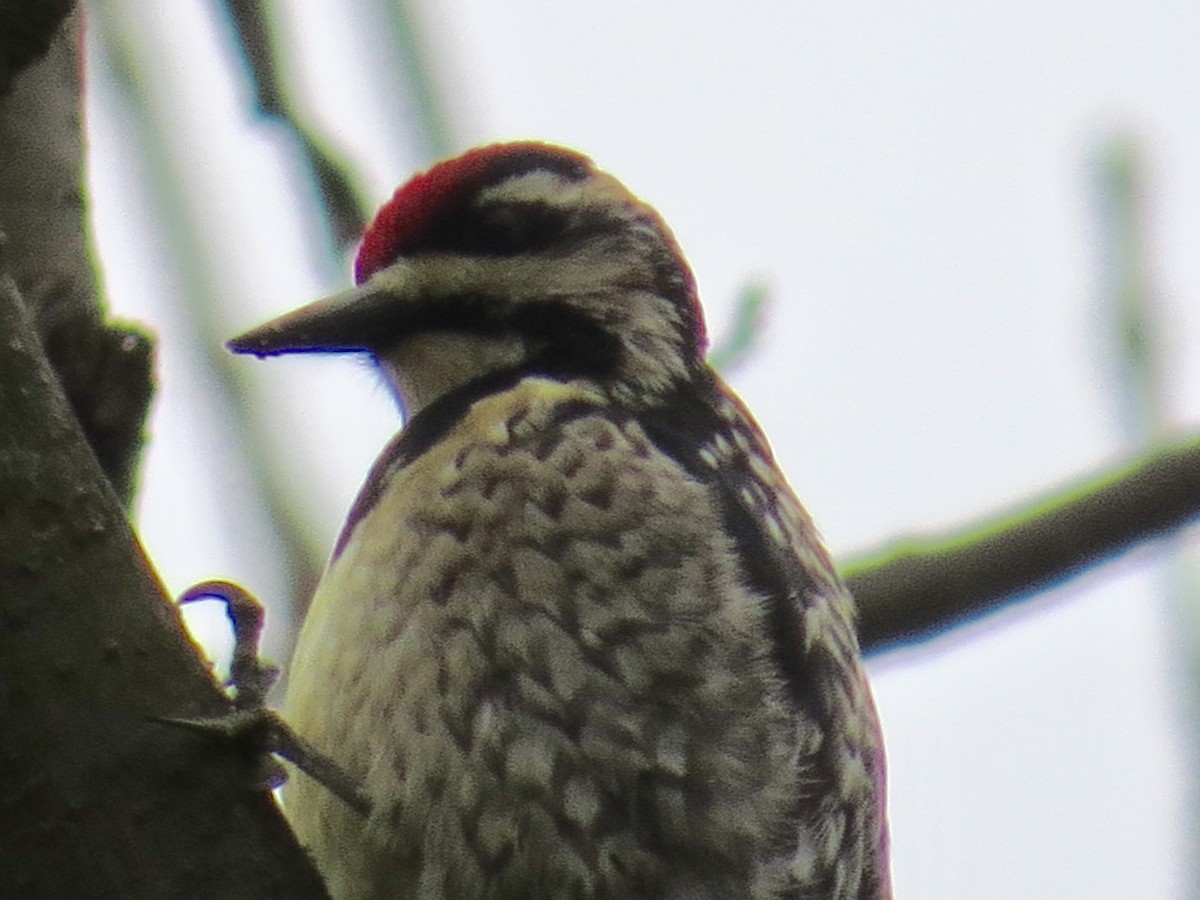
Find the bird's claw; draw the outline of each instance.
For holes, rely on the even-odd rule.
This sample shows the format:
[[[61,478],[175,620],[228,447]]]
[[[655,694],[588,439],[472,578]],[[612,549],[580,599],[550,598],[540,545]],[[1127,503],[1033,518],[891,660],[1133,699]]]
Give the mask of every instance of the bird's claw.
[[[181,606],[203,599],[217,599],[224,602],[233,630],[235,640],[228,684],[233,690],[231,699],[236,709],[259,709],[265,707],[266,697],[279,676],[279,668],[262,660],[259,654],[259,643],[265,616],[264,608],[255,597],[239,585],[227,581],[211,580],[192,586],[179,597],[178,602]]]
[[[275,790],[287,781],[287,771],[272,754],[286,756],[278,750],[280,742],[278,731],[291,731],[278,715],[264,706],[257,709],[234,709],[222,715],[197,717],[151,717],[153,721],[199,733],[210,737],[235,743],[250,749],[253,760],[253,772],[249,785],[255,790]]]
[[[189,730],[252,748],[256,759],[253,783],[256,788],[270,791],[286,782],[287,772],[274,756],[283,758],[320,783],[362,815],[369,814],[369,804],[354,782],[337,764],[299,737],[277,713],[266,706],[266,696],[278,677],[279,668],[259,658],[258,648],[264,617],[263,606],[245,589],[229,581],[207,581],[189,588],[177,601],[181,605],[212,597],[224,602],[233,628],[235,641],[229,681],[231,709],[221,715],[193,717],[153,717],[154,721]]]

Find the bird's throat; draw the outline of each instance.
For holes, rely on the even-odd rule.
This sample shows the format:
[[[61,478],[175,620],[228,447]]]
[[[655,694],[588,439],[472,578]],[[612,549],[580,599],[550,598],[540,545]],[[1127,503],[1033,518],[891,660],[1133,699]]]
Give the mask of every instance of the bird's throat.
[[[377,356],[379,364],[406,417],[410,420],[439,398],[470,382],[498,372],[518,368],[526,359],[526,347],[516,334],[489,335],[432,331],[407,337]]]

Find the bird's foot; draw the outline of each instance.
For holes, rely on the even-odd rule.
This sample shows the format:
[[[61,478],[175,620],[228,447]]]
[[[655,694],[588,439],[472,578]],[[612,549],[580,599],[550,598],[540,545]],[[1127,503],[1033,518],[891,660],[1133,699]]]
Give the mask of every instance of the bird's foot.
[[[264,617],[263,606],[248,592],[231,581],[207,581],[189,588],[177,601],[182,605],[209,597],[224,602],[233,628],[235,641],[228,683],[231,710],[220,715],[196,717],[157,717],[155,721],[194,731],[251,748],[256,759],[253,783],[256,788],[266,790],[274,789],[286,782],[287,772],[275,756],[290,762],[307,775],[323,785],[353,809],[364,815],[369,813],[369,804],[354,781],[335,762],[299,737],[278,713],[266,706],[266,696],[280,674],[278,668],[259,657],[259,643]]]

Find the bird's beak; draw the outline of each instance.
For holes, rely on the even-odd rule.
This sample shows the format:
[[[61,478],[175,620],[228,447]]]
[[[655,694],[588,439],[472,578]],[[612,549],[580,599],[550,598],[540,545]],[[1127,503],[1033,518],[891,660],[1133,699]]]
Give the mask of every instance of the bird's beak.
[[[371,339],[383,334],[394,333],[405,306],[387,286],[372,281],[321,299],[270,321],[229,341],[227,345],[232,352],[253,354],[260,357],[292,353],[317,352],[356,352],[369,351],[379,346]]]

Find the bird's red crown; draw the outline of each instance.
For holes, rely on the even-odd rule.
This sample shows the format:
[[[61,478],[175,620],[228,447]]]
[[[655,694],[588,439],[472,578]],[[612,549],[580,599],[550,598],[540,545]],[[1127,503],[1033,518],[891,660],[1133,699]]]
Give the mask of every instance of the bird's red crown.
[[[590,160],[578,152],[543,143],[528,141],[484,146],[439,163],[405,182],[381,209],[365,232],[355,263],[355,279],[358,284],[365,282],[376,272],[394,262],[421,232],[432,215],[445,206],[451,199],[491,183],[539,168],[547,168],[573,178],[585,177],[590,168]]]

